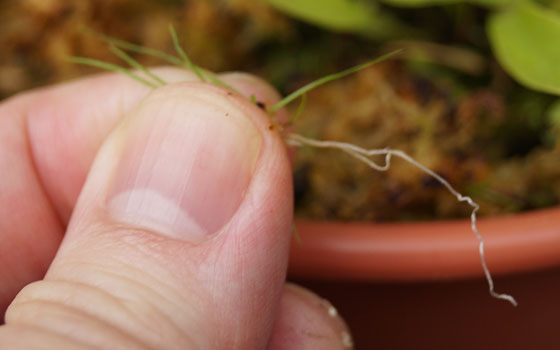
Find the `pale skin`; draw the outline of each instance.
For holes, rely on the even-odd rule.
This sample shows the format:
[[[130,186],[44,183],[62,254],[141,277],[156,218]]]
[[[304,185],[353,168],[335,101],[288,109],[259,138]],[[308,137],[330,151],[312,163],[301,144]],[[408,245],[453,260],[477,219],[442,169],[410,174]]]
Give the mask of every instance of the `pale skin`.
[[[173,68],[159,68],[156,73],[170,84],[156,92],[126,77],[114,74],[106,74],[22,94],[0,102],[0,234],[0,309],[6,323],[0,327],[0,348],[40,349],[343,349],[351,346],[347,328],[330,304],[308,291],[284,281],[292,226],[292,191],[290,163],[281,135],[269,129],[270,121],[265,113],[242,96],[200,83],[191,72]],[[210,239],[194,243],[116,221],[107,213],[103,198],[111,184],[107,176],[120,144],[130,137],[136,120],[134,116],[147,104],[162,103],[161,113],[195,110],[206,100],[249,119],[239,125],[253,125],[261,136],[260,149],[248,188],[231,219]],[[246,96],[254,95],[269,106],[280,98],[266,82],[245,74],[222,74],[221,78]],[[190,99],[193,92],[205,98]]]

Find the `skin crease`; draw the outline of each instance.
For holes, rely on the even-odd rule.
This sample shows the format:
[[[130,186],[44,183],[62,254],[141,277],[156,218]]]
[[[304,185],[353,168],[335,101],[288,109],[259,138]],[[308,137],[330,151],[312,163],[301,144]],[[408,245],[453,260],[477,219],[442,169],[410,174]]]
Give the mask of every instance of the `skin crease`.
[[[192,73],[172,68],[159,68],[154,71],[169,83],[183,81],[155,92],[128,78],[113,74],[107,74],[23,94],[0,103],[0,206],[10,209],[0,211],[0,307],[3,311],[20,291],[6,315],[6,325],[0,327],[0,348],[93,348],[120,345],[124,348],[206,348],[339,349],[348,347],[346,327],[340,317],[332,317],[320,298],[293,285],[284,285],[291,226],[291,182],[288,158],[279,135],[269,130],[269,122],[263,112],[246,99],[219,88],[196,82]],[[188,91],[201,92],[212,101],[241,110],[263,134],[263,146],[249,191],[232,220],[213,239],[196,246],[113,222],[97,209],[113,152],[126,132],[122,120],[143,100],[157,95],[169,104],[174,103],[169,95],[176,94],[189,98]],[[279,95],[263,81],[241,73],[226,73],[220,77],[246,96],[253,94],[268,106],[279,99]],[[45,280],[22,288],[31,282],[42,279],[51,264]],[[287,118],[284,111],[277,118]],[[65,243],[59,248],[66,231]]]

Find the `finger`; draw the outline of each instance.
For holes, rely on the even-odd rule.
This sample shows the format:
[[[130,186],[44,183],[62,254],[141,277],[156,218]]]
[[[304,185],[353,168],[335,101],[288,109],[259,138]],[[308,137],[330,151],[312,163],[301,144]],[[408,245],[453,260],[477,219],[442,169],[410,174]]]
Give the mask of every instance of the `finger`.
[[[326,300],[299,286],[292,284],[287,284],[284,289],[280,305],[279,312],[268,347],[269,350],[286,350],[290,349],[307,350],[335,350],[350,349],[354,346],[348,328],[334,307]]]
[[[0,170],[3,180],[0,184],[0,208],[11,208],[0,212],[0,263],[0,322],[7,305],[25,284],[42,278],[58,247],[67,223],[94,157],[102,141],[129,110],[151,90],[133,80],[119,74],[104,74],[98,76],[24,94],[11,99],[0,105]],[[279,95],[262,80],[237,72],[223,77],[232,85],[245,95],[255,94],[260,100],[273,103]],[[199,78],[183,69],[165,67],[154,69],[155,73],[169,83],[180,81],[195,81]]]
[[[232,86],[245,97],[249,99],[253,96],[262,110],[266,110],[282,99],[282,96],[269,84],[264,80],[256,76],[242,72],[228,72],[220,74],[220,78]],[[278,124],[283,125],[289,121],[289,116],[286,109],[282,108],[273,115],[273,117]]]
[[[161,88],[153,92],[112,132],[99,151],[73,213],[64,241],[44,280],[24,288],[6,312],[6,323],[10,329],[37,329],[102,348],[126,348],[140,343],[147,348],[253,349],[265,347],[269,338],[285,275],[292,219],[292,200],[290,168],[283,144],[278,134],[269,130],[267,116],[247,100],[220,88],[200,83],[182,83]]]
[[[26,119],[30,150],[33,162],[47,194],[63,222],[67,223],[97,150],[105,138],[123,116],[151,91],[151,89],[127,77],[115,74],[105,74],[97,77],[62,85],[57,87],[22,96],[23,101],[15,101],[23,108],[20,112]],[[196,76],[191,72],[181,69],[164,67],[153,71],[167,82],[196,81]]]
[[[75,203],[93,159],[100,145],[104,139],[126,112],[132,108],[151,90],[127,77],[116,75],[106,75],[86,81],[68,85],[32,96],[33,100],[25,104],[30,106],[26,110],[31,152],[35,165],[49,197],[63,221],[67,222]],[[280,98],[277,92],[264,81],[245,73],[225,73],[221,77],[245,96],[255,95],[261,102],[272,104]],[[163,67],[154,71],[167,82],[198,81],[197,75],[183,69]],[[118,86],[118,88],[107,92],[107,87]],[[287,112],[280,111],[281,116]]]
[[[151,90],[126,77],[114,74],[106,74],[18,96],[0,104],[0,198],[0,252],[0,323],[7,305],[24,285],[43,276],[54,255],[62,237],[69,216],[93,158],[101,142],[125,112]],[[177,69],[162,68],[156,72],[169,80],[193,80],[192,73]]]

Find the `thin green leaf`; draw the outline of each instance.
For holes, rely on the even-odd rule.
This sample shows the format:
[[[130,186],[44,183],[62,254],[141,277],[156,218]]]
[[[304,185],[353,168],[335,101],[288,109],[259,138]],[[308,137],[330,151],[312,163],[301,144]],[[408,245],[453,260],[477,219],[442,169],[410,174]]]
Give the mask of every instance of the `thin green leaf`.
[[[88,28],[87,32],[96,36],[102,40],[117,47],[130,51],[158,58],[163,60],[171,64],[183,67],[187,66],[187,68],[202,75],[211,82],[215,84],[231,90],[235,92],[239,92],[235,88],[216,77],[213,73],[198,66],[193,64],[187,57],[187,62],[190,62],[190,65],[184,61],[174,56],[159,50],[142,46],[103,34]],[[177,43],[174,45],[178,45],[178,39]]]
[[[292,117],[291,121],[292,123],[297,120],[302,113],[305,107],[307,99],[307,94],[305,93],[301,95],[300,103],[296,111]]]
[[[184,63],[178,58],[174,56],[159,50],[139,45],[106,35],[93,30],[87,27],[86,32],[96,36],[109,44],[112,44],[120,48],[130,51],[158,58],[168,62],[168,63],[180,66]]]
[[[118,72],[126,75],[152,88],[157,88],[158,86],[152,82],[145,79],[126,68],[110,63],[101,61],[94,59],[82,57],[69,56],[68,59],[71,62],[90,66],[106,70]]]
[[[202,71],[204,75],[210,82],[214,84],[228,89],[237,93],[239,93],[239,91],[216,76],[215,77],[214,73],[209,71],[202,68],[200,68]]]
[[[319,86],[329,82],[335,80],[342,78],[349,75],[366,68],[372,65],[386,60],[396,55],[403,50],[396,50],[387,54],[386,54],[374,59],[339,72],[318,79],[302,87],[290,94],[280,101],[268,109],[269,112],[273,113],[284,107],[297,98],[311,90],[315,89]]]
[[[176,32],[172,24],[170,24],[169,29],[172,39],[174,47],[178,54],[183,60],[185,66],[193,71],[201,81],[205,82],[206,80],[200,68],[194,64],[192,62],[188,57],[185,52],[181,46]]]
[[[148,70],[148,69],[133,58],[125,52],[117,47],[113,44],[109,44],[110,49],[113,53],[126,62],[132,67],[136,69],[141,71],[149,77],[154,80],[161,85],[166,85],[166,82],[162,79]]]
[[[256,104],[257,104],[256,96],[253,94],[252,95],[251,93],[250,98],[251,103]]]

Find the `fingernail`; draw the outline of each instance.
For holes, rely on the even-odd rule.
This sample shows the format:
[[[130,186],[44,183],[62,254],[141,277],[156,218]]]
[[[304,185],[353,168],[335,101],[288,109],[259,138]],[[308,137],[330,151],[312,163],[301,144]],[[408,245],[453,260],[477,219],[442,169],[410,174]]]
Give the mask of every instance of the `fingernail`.
[[[123,138],[119,160],[109,194],[107,206],[112,217],[117,221],[195,243],[204,241],[220,230],[231,218],[239,206],[249,186],[262,143],[261,135],[251,120],[223,97],[210,91],[193,94],[175,94],[155,93],[142,103],[122,127]]]
[[[307,304],[306,310],[315,310],[315,315],[320,315],[320,317],[309,318],[314,320],[316,324],[306,322],[307,333],[312,334],[316,334],[323,333],[324,337],[330,339],[334,349],[352,349],[354,346],[351,334],[347,325],[340,315],[335,307],[327,300],[318,296],[306,289],[294,284],[288,283],[286,285],[287,291],[297,297],[300,302]],[[323,332],[326,328],[332,330],[328,334]]]

